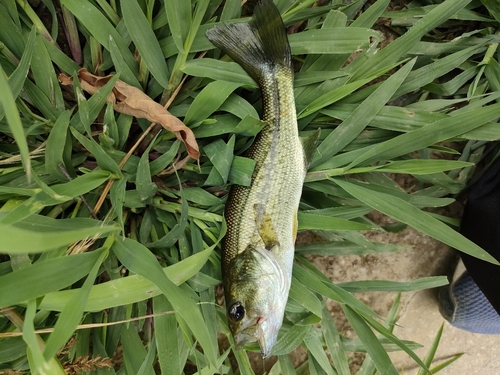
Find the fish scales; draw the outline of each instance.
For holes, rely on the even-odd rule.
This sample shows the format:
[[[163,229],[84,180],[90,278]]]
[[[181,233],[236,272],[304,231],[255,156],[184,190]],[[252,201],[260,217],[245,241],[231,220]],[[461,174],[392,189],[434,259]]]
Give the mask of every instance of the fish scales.
[[[258,340],[263,357],[269,356],[282,323],[291,282],[294,252],[294,245],[297,229],[297,213],[306,171],[306,157],[298,132],[293,87],[292,59],[285,29],[279,12],[271,0],[260,0],[255,8],[253,18],[248,22],[220,24],[206,31],[208,39],[242,66],[245,70],[258,84],[262,92],[263,108],[262,118],[266,124],[244,156],[256,161],[250,187],[233,185],[226,204],[225,215],[227,229],[222,248],[222,273],[229,327],[238,348]]]
[[[261,240],[255,217],[255,205],[265,206],[265,212],[269,214],[280,246],[275,247],[272,251],[282,258],[290,273],[293,259],[296,224],[296,215],[305,175],[304,155],[298,133],[293,91],[293,73],[281,68],[279,72],[269,73],[268,79],[261,83],[264,112],[262,118],[268,124],[259,134],[245,156],[254,159],[256,163],[251,186],[247,187],[236,185],[232,188],[225,213],[227,232],[224,241],[223,263],[228,264],[233,257],[246,250],[249,244],[255,244]]]

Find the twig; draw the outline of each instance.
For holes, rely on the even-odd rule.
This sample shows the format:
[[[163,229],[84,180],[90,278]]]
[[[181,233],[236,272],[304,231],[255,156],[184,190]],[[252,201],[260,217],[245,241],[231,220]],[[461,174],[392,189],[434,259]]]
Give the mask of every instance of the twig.
[[[176,313],[176,310],[166,311],[158,313],[148,314],[136,317],[113,322],[101,323],[82,324],[77,326],[75,330],[79,330],[95,328],[112,326],[127,323],[141,320],[149,318],[153,318],[171,314]],[[16,311],[9,307],[0,309],[0,315],[6,316],[18,329],[22,329],[23,322],[22,318]],[[0,334],[0,338],[15,337],[22,336],[22,332],[5,332]],[[42,334],[54,332],[54,328],[46,328],[44,329],[40,329],[35,331],[36,334]],[[213,302],[197,302],[197,305],[208,304],[217,306],[217,304]]]
[[[170,314],[175,313],[175,311],[168,311],[154,314],[150,314],[128,319],[118,321],[114,322],[102,323],[82,324],[77,326],[75,330],[79,330],[95,328],[112,326],[132,322],[142,320],[148,318],[152,318]],[[0,338],[15,337],[22,336],[22,332],[7,332],[3,333],[0,333]],[[54,332],[54,328],[46,328],[44,329],[40,329],[35,331],[36,334],[42,334]],[[6,315],[9,320],[11,319],[11,308],[7,308],[5,309],[1,309],[0,313]]]
[[[88,203],[83,195],[81,195],[79,196],[82,201],[82,202],[89,211],[93,219],[99,220],[98,219],[98,218]],[[69,181],[73,180],[72,179],[72,178],[67,171],[65,167],[61,162],[60,164],[59,162],[58,167],[60,170]]]
[[[46,141],[41,144],[34,150],[29,153],[29,158],[32,159],[39,157],[42,157],[45,150]],[[21,161],[21,159],[20,155],[16,155],[6,159],[0,160],[0,165],[5,165],[10,164],[17,163]]]

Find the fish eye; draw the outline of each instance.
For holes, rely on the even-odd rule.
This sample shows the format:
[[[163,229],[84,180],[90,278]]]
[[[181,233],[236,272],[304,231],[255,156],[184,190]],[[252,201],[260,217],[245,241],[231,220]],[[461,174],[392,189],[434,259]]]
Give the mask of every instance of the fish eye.
[[[229,310],[229,317],[234,321],[239,321],[243,318],[245,314],[245,310],[241,302],[237,302],[232,305],[231,306]]]

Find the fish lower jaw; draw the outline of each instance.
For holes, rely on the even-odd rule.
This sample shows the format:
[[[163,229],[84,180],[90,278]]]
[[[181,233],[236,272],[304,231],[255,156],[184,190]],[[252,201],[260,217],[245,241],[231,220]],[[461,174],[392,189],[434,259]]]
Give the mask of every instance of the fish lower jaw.
[[[258,341],[257,337],[255,335],[251,335],[246,333],[241,332],[235,335],[234,336],[235,346],[237,350],[241,350],[245,345]]]
[[[272,349],[277,340],[279,329],[280,331],[282,319],[278,322],[268,321],[263,318],[257,318],[254,324],[239,332],[233,336],[235,341],[235,346],[238,351],[248,344],[258,342],[261,350],[262,357],[265,359],[271,355]]]

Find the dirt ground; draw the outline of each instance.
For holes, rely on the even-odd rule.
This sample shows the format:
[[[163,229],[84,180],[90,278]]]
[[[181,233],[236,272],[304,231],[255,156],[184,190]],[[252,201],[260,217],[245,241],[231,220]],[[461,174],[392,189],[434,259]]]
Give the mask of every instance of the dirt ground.
[[[500,366],[500,335],[482,335],[469,333],[455,328],[445,321],[439,312],[437,297],[437,290],[424,290],[426,291],[402,293],[401,304],[397,326],[394,331],[397,337],[417,342],[425,346],[415,352],[423,359],[441,325],[445,324],[443,335],[432,367],[462,352],[461,358],[439,373],[445,375],[469,375],[497,373]],[[409,227],[397,233],[367,233],[366,237],[373,241],[409,246],[409,249],[397,253],[371,254],[362,256],[312,257],[312,262],[334,282],[342,282],[358,280],[383,280],[406,281],[428,276],[446,275],[456,258],[456,252],[443,244]],[[394,300],[396,293],[357,293],[356,297],[382,316],[386,316]],[[411,375],[417,373],[418,367],[406,353],[397,352],[390,355],[400,374]],[[337,304],[330,301],[329,306],[340,333],[349,337],[354,337],[354,333]],[[359,354],[351,358],[351,367],[352,375],[356,373],[363,360],[363,355]],[[388,219],[377,213],[371,215],[371,219],[381,224],[386,224]],[[304,359],[304,353],[297,352],[294,361],[299,362]],[[460,208],[456,206],[451,208],[456,216],[459,212]]]

